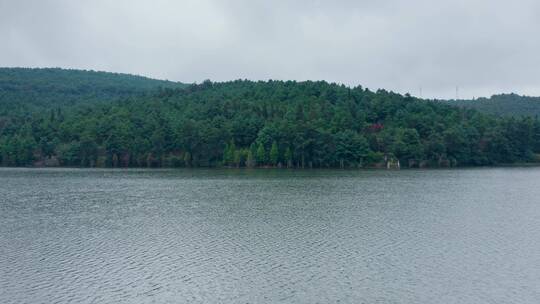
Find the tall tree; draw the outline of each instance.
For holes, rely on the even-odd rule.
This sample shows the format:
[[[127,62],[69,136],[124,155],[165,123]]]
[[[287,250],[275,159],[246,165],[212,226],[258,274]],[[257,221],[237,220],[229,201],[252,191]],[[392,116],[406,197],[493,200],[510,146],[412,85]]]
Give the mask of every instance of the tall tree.
[[[274,141],[271,148],[269,158],[270,156],[270,161],[272,165],[276,166],[278,164],[279,160],[279,152],[277,143]]]

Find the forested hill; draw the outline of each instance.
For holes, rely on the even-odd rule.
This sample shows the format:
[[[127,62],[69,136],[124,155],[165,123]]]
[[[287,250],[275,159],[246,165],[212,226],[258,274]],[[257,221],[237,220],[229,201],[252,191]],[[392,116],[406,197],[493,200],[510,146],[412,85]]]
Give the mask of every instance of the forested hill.
[[[54,166],[145,167],[196,167],[200,166],[267,167],[366,167],[395,166],[398,162],[404,167],[486,165],[504,163],[535,161],[540,150],[540,121],[532,118],[498,118],[472,110],[462,109],[381,90],[374,92],[358,87],[353,88],[324,82],[269,81],[265,82],[237,81],[222,83],[205,82],[182,89],[161,89],[158,93],[95,104],[80,103],[74,106],[29,113],[24,117],[5,116],[0,122],[0,163],[6,166],[50,165]]]
[[[41,108],[63,107],[82,103],[105,102],[119,98],[142,94],[160,87],[171,88],[178,88],[187,86],[180,83],[152,79],[135,75],[78,70],[71,70],[56,68],[0,68],[0,115],[10,112],[10,114],[23,113]]]
[[[535,97],[523,96],[515,94],[501,94],[499,95],[494,95],[489,98],[480,98],[472,100],[446,100],[440,101],[446,104],[478,110],[482,112],[502,116],[513,116],[517,117],[524,116],[532,116],[530,117],[540,116],[540,97]]]

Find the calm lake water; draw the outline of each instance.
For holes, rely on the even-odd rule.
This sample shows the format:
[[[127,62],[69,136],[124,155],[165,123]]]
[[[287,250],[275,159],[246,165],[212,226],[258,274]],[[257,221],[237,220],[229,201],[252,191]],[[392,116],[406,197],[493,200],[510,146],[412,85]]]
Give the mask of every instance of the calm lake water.
[[[493,169],[372,171],[286,170],[99,170],[60,169],[0,169],[0,303],[370,303],[540,303],[540,168],[505,168]]]

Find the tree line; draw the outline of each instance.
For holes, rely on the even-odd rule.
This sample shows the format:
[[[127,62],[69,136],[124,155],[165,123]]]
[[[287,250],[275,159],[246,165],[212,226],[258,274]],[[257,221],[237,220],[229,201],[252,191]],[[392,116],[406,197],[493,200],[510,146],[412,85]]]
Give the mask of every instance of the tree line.
[[[404,167],[476,166],[537,161],[540,150],[540,122],[536,117],[504,118],[487,115],[475,110],[455,107],[382,90],[374,92],[360,86],[352,87],[324,82],[258,81],[237,80],[229,82],[215,83],[209,81],[180,88],[164,88],[141,95],[124,96],[107,102],[85,103],[34,110],[30,107],[0,116],[0,164],[8,166],[147,167],[207,167],[217,166],[240,167],[338,168],[379,167],[398,162]]]

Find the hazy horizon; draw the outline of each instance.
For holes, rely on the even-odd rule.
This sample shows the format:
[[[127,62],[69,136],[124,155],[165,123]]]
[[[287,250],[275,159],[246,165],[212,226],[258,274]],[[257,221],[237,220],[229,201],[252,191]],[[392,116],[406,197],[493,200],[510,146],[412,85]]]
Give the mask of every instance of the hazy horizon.
[[[4,42],[0,52],[0,67],[56,67],[132,74],[187,83],[200,82],[204,80],[223,81],[238,79],[263,80],[323,80],[352,86],[361,85],[372,90],[382,89],[427,98],[454,99],[459,86],[459,98],[488,97],[494,94],[509,93],[532,96],[540,96],[540,85],[536,80],[540,78],[540,41],[534,39],[540,32],[540,3],[530,0],[512,2],[479,0],[467,1],[439,1],[435,3],[422,0],[405,1],[393,0],[387,2],[342,0],[330,3],[320,1],[276,2],[246,1],[111,1],[74,2],[64,0],[30,1],[0,1],[0,38]]]

